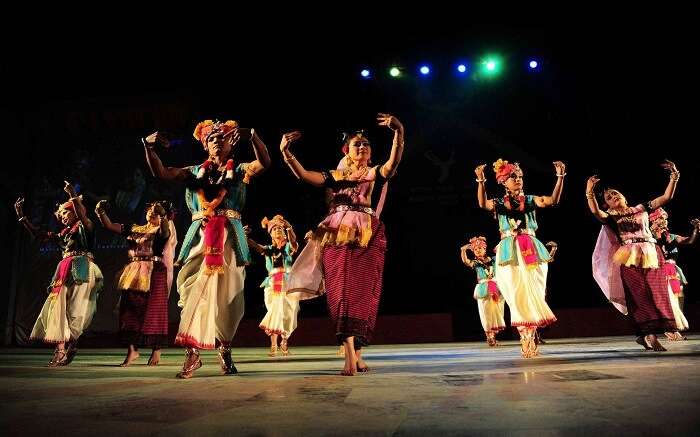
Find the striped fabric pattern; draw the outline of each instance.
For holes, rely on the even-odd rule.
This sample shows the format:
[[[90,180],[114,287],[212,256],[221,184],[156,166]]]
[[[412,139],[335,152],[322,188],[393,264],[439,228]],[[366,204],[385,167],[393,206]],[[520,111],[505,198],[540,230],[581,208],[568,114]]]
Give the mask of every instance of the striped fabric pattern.
[[[662,261],[661,266],[657,268],[646,268],[621,266],[621,276],[624,285],[628,311],[634,322],[639,334],[657,334],[666,331],[674,331],[676,327],[675,320],[669,298],[667,276],[664,270]],[[664,259],[661,250],[657,247],[657,255],[660,261]]]
[[[327,291],[327,302],[330,315],[336,331],[336,336],[340,344],[348,336],[353,336],[356,348],[369,345],[375,325],[382,288],[383,272],[386,248],[386,240],[383,223],[372,216],[372,238],[366,248],[355,245],[324,246],[322,256],[325,286]]]

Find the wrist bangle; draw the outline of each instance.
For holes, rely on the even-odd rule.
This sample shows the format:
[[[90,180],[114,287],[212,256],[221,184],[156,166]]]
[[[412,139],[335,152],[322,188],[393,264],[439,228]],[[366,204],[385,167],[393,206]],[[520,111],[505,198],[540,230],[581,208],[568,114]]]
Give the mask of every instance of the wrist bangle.
[[[485,177],[484,179],[476,179],[474,180],[478,183],[485,183],[486,181]]]
[[[592,192],[586,192],[586,198],[590,199],[594,199],[595,198],[595,194]]]
[[[289,156],[285,155],[284,157],[284,161],[286,162],[290,162],[296,160],[295,156],[293,154],[289,154]]]
[[[23,216],[19,218],[18,221],[18,222],[22,222],[26,220],[28,220],[26,216]]]
[[[567,173],[562,173],[564,174],[556,174],[557,177],[563,177],[567,175]]]

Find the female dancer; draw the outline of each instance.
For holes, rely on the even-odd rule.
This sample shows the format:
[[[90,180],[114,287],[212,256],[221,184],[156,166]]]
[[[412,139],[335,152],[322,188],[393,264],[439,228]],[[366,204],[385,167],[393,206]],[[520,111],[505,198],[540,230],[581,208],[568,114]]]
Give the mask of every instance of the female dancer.
[[[335,170],[321,172],[306,170],[289,149],[289,145],[300,137],[300,133],[295,132],[283,135],[280,147],[284,159],[296,177],[314,186],[327,188],[331,198],[329,214],[320,224],[293,266],[288,286],[288,290],[317,294],[327,291],[328,308],[334,325],[337,340],[345,346],[345,366],[340,375],[352,376],[358,372],[367,372],[369,368],[362,358],[362,347],[368,345],[373,334],[381,291],[386,244],[384,225],[379,219],[386,187],[386,181],[395,174],[403,153],[404,139],[404,128],[400,121],[392,115],[380,113],[377,118],[379,125],[387,127],[393,131],[393,143],[389,158],[383,165],[371,166],[372,147],[363,132],[345,135],[342,149],[344,155]],[[376,185],[383,186],[377,211],[372,208],[371,197]]]
[[[536,341],[536,329],[554,323],[556,318],[545,300],[546,281],[550,256],[546,248],[535,236],[538,225],[536,219],[536,209],[550,207],[559,203],[563,187],[563,181],[566,174],[564,162],[553,162],[557,179],[552,194],[548,196],[525,195],[523,189],[523,173],[518,164],[499,159],[493,166],[497,182],[505,188],[505,196],[498,198],[488,199],[485,186],[486,180],[484,172],[485,165],[479,165],[475,170],[478,185],[477,196],[480,207],[488,211],[493,211],[498,222],[501,239],[496,248],[496,258],[495,277],[499,288],[511,312],[511,325],[517,327],[521,338],[521,349],[523,358],[530,358],[538,355],[538,345]]]
[[[267,312],[259,326],[270,337],[271,345],[270,356],[276,356],[278,346],[277,341],[281,336],[280,350],[285,357],[289,354],[288,345],[288,340],[297,325],[297,317],[299,309],[298,295],[291,295],[286,292],[285,285],[292,265],[293,255],[298,249],[297,239],[291,225],[280,215],[275,215],[271,220],[264,218],[261,224],[268,232],[272,240],[272,244],[263,246],[248,237],[248,246],[265,257],[266,266],[268,276],[261,285],[264,289]]]
[[[103,285],[103,276],[97,265],[93,262],[94,232],[94,225],[87,215],[81,196],[77,196],[74,187],[66,181],[64,189],[71,199],[59,206],[55,214],[64,227],[58,234],[51,232],[42,232],[29,221],[23,211],[24,198],[19,198],[14,205],[20,223],[36,238],[53,241],[62,248],[62,259],[59,263],[48,289],[49,293],[29,338],[56,345],[52,359],[48,363],[49,367],[65,366],[70,364],[77,353],[77,340],[91,322],[96,310],[98,294]]]
[[[674,314],[677,330],[664,332],[669,341],[688,340],[678,331],[686,331],[689,327],[688,321],[682,311],[681,299],[683,298],[683,291],[687,281],[683,272],[677,262],[679,246],[692,244],[696,241],[700,224],[700,220],[696,219],[690,220],[693,227],[690,237],[670,233],[668,225],[668,214],[663,208],[659,208],[649,213],[650,227],[652,234],[661,248],[666,261],[664,268],[667,275],[670,302]]]
[[[656,334],[677,329],[668,291],[668,281],[664,266],[665,261],[661,248],[657,245],[649,227],[649,212],[664,205],[673,198],[680,173],[673,162],[667,161],[662,166],[670,171],[670,179],[663,194],[646,203],[630,207],[624,195],[616,189],[606,188],[599,193],[605,209],[601,209],[594,190],[600,179],[593,175],[587,181],[586,196],[589,209],[596,219],[603,223],[593,255],[593,276],[607,297],[619,311],[631,316],[637,331],[637,342],[648,350],[663,351],[667,350],[659,343]]]
[[[103,227],[110,231],[125,236],[129,244],[129,254],[130,262],[124,267],[116,287],[121,292],[119,318],[119,324],[121,340],[128,348],[127,354],[121,366],[126,368],[139,357],[138,346],[151,347],[152,352],[147,365],[156,366],[160,359],[160,349],[168,345],[168,300],[171,282],[173,265],[174,249],[177,242],[175,228],[165,207],[166,202],[156,202],[149,205],[146,212],[146,223],[142,225],[113,223],[105,212],[105,201],[100,201],[96,206],[95,211]]]

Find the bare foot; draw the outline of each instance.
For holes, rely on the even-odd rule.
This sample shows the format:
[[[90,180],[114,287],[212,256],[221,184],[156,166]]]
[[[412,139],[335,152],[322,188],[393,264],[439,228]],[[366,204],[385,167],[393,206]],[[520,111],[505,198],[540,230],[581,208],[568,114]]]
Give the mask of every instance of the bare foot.
[[[636,338],[636,343],[637,343],[645,348],[645,350],[650,350],[652,349],[650,345],[648,345],[643,336],[640,336]]]
[[[345,365],[343,370],[339,373],[343,376],[354,376],[357,371],[357,364],[358,358],[355,352],[354,347],[354,337],[348,337],[343,343],[345,350]]]
[[[370,367],[365,363],[362,357],[362,350],[357,350],[359,351],[355,351],[356,357],[357,358],[356,365],[357,371],[360,373],[366,373],[370,371]]]
[[[148,366],[157,366],[159,363],[161,354],[161,350],[159,349],[153,349],[148,361]]]
[[[138,351],[130,349],[124,361],[124,362],[119,365],[121,367],[127,367],[140,357],[140,353]]]
[[[659,341],[658,340],[657,336],[653,334],[652,334],[645,336],[645,340],[648,345],[655,351],[667,351],[667,349],[663,347]]]

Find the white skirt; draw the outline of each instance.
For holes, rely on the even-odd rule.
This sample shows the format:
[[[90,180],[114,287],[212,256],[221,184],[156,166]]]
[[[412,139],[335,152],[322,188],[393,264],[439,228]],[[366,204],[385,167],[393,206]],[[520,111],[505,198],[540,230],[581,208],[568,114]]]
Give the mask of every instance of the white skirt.
[[[673,291],[669,283],[668,289],[670,301],[676,324],[678,331],[684,331],[689,329],[689,324],[680,307],[679,298]]]
[[[98,295],[103,285],[103,276],[98,266],[90,260],[88,272],[88,281],[81,284],[76,284],[69,286],[63,286],[58,294],[49,294],[35,323],[30,336],[31,340],[41,340],[47,343],[60,343],[78,339],[91,322],[95,313]]]
[[[504,310],[505,301],[502,297],[496,302],[490,295],[483,299],[476,299],[477,303],[480,320],[483,328],[485,332],[499,332],[505,329]]]
[[[279,292],[273,291],[272,287],[266,287],[264,291],[265,295],[265,304],[268,311],[260,323],[259,327],[265,331],[267,335],[271,335],[275,334],[280,335],[284,338],[289,338],[297,326],[297,318],[299,310],[299,300],[297,295],[289,294],[283,291]]]
[[[551,310],[545,300],[546,283],[548,268],[548,263],[540,263],[533,266],[527,266],[519,249],[515,249],[518,265],[497,265],[495,269],[495,278],[501,293],[509,307],[511,318],[511,326],[520,326],[541,327],[546,326],[556,321],[556,317]],[[497,248],[496,259],[500,259],[500,244]]]
[[[225,229],[224,269],[222,273],[207,274],[204,259],[204,232],[200,229],[200,242],[191,251],[177,277],[177,287],[180,298],[178,304],[182,309],[178,332],[175,343],[187,347],[206,349],[215,349],[215,339],[225,345],[229,345],[244,314],[244,293],[245,267],[236,265],[235,256],[232,248],[233,240],[228,239],[228,229]]]

